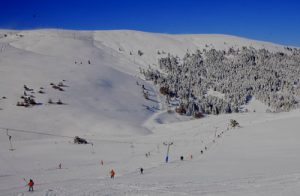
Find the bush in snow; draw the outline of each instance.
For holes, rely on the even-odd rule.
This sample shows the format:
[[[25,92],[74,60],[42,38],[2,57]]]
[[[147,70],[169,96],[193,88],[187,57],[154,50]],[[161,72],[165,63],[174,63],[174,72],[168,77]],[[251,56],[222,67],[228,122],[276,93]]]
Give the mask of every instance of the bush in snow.
[[[141,50],[138,50],[138,55],[141,56],[144,54]]]
[[[234,128],[234,127],[238,127],[239,125],[239,124],[236,120],[232,119],[230,121],[230,126]]]

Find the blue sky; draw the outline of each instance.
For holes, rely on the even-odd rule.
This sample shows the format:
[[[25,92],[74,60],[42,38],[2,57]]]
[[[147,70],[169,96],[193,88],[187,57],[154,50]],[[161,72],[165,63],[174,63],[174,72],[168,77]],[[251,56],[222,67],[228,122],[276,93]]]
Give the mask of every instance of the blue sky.
[[[229,0],[225,1],[215,0],[113,0],[64,0],[18,0],[1,0],[0,17],[0,28],[21,29],[52,28],[75,29],[90,29],[94,30],[111,29],[129,29],[153,32],[170,33],[215,33],[236,35],[261,40],[270,41],[287,45],[300,46],[300,1],[292,0],[275,0],[271,1],[257,0]]]

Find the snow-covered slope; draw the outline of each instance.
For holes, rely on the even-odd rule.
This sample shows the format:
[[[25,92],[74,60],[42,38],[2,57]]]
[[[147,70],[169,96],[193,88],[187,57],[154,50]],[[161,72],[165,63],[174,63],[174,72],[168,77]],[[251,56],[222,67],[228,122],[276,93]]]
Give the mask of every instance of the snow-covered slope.
[[[284,46],[225,35],[177,35],[157,34],[134,31],[70,31],[51,29],[41,30],[20,31],[0,30],[0,195],[162,195],[298,195],[300,191],[299,157],[300,147],[298,143],[299,109],[290,113],[268,114],[259,111],[264,106],[254,101],[249,107],[251,113],[214,116],[209,116],[203,119],[195,120],[167,112],[167,108],[153,85],[140,78],[139,68],[158,63],[156,59],[169,53],[183,56],[187,50],[192,51],[203,48],[226,49],[230,47],[251,46],[257,48],[266,48],[273,51],[284,51]],[[28,108],[17,106],[25,92],[28,96],[33,94],[38,104]],[[74,145],[71,138],[77,135],[86,138],[94,145]],[[33,178],[36,184],[34,193],[28,194],[24,179]],[[164,164],[166,148],[162,142],[173,142],[170,153],[170,164]],[[227,129],[230,118],[238,119],[243,128],[235,129]],[[115,180],[109,179],[108,174],[112,168],[116,170],[117,175]],[[9,151],[10,145],[7,134],[12,136],[13,151]],[[150,95],[147,101],[143,95],[143,86]],[[56,103],[59,99],[65,104],[48,104],[49,99]],[[61,90],[52,88],[59,83],[63,84]],[[138,174],[140,166],[146,170],[143,175]],[[184,156],[186,161],[179,161],[179,156]],[[62,163],[62,169],[57,169],[59,163]],[[24,89],[24,84],[33,91]],[[144,55],[138,54],[139,49]],[[104,160],[104,166],[99,163]],[[151,155],[146,157],[148,151]]]
[[[93,133],[114,134],[114,130],[118,130],[117,134],[145,133],[149,131],[142,131],[140,125],[148,118],[150,113],[146,106],[157,108],[155,93],[152,101],[145,101],[142,95],[142,87],[135,84],[139,79],[139,67],[143,67],[157,63],[157,59],[164,54],[158,55],[156,52],[177,54],[183,56],[187,50],[193,51],[207,46],[223,49],[232,46],[241,47],[245,45],[259,48],[264,47],[273,50],[283,50],[282,46],[224,35],[177,35],[157,34],[134,31],[68,31],[51,29],[51,30],[13,31],[2,31],[0,40],[1,46],[1,95],[8,98],[0,101],[1,113],[1,123],[2,127],[29,128],[34,128],[75,133],[80,133],[84,130]],[[23,85],[34,88],[36,98],[42,105],[31,108],[15,107],[24,91]],[[57,83],[64,80],[67,86],[65,92],[60,92],[51,88],[50,83]],[[67,104],[59,107],[47,104],[48,99],[56,100],[60,99]],[[37,94],[40,87],[45,88],[45,94]],[[138,50],[143,52],[142,56],[137,54]],[[19,121],[14,127],[12,121]],[[124,128],[125,124],[130,128]]]
[[[213,34],[189,35],[175,35],[152,33],[133,31],[95,31],[94,36],[96,41],[101,43],[108,47],[113,49],[138,62],[148,65],[157,64],[157,59],[162,56],[164,56],[163,53],[177,55],[183,58],[187,51],[194,52],[199,49],[208,49],[213,48],[221,50],[231,48],[229,47],[240,48],[244,46],[253,47],[257,49],[265,48],[271,51],[284,51],[284,47],[276,44],[252,40],[234,36]],[[140,49],[144,54],[140,58],[136,58],[137,52]],[[157,54],[159,50],[161,54]],[[131,51],[133,55],[129,55]]]
[[[114,58],[110,52],[103,47],[96,47],[93,42],[93,32],[80,32],[78,36],[74,38],[75,32],[53,31],[33,31],[19,32],[25,37],[18,37],[13,34],[6,38],[2,38],[5,46],[1,54],[1,97],[4,96],[8,99],[1,100],[1,126],[8,127],[50,130],[84,134],[91,134],[94,132],[100,134],[110,134],[125,135],[131,132],[146,134],[146,130],[143,131],[138,124],[147,118],[150,115],[143,105],[147,104],[142,95],[142,88],[135,83],[139,80],[135,75],[133,70],[129,75],[125,67],[121,72],[122,65],[121,61],[127,62],[127,59],[118,58]],[[16,104],[24,93],[23,84],[35,90],[34,97],[42,104],[31,108],[16,107]],[[53,83],[57,84],[64,80],[67,86],[63,92],[53,89],[49,83]],[[49,98],[56,102],[60,98],[66,105],[57,106],[47,104]],[[38,94],[40,87],[44,88],[45,94]],[[134,126],[138,126],[138,130],[135,130]],[[10,39],[6,43],[6,39]]]

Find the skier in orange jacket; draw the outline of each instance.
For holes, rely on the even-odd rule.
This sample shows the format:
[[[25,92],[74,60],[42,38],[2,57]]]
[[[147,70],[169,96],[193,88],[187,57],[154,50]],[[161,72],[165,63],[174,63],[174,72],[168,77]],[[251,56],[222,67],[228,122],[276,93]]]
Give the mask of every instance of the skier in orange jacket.
[[[114,172],[113,168],[110,172],[111,178],[114,178],[115,174],[115,170]]]

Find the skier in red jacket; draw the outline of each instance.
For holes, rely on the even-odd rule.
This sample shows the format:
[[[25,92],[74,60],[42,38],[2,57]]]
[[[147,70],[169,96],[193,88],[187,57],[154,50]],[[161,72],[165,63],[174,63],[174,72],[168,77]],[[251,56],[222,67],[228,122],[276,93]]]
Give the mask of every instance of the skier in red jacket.
[[[32,179],[30,179],[29,184],[28,182],[29,191],[33,191],[33,189],[34,183]]]

